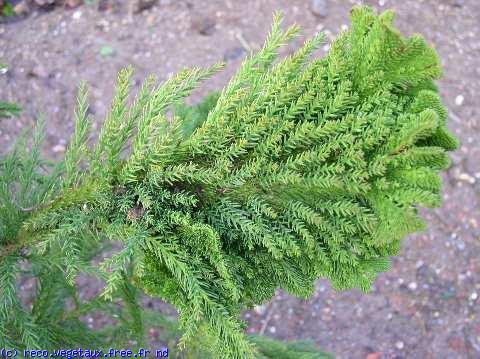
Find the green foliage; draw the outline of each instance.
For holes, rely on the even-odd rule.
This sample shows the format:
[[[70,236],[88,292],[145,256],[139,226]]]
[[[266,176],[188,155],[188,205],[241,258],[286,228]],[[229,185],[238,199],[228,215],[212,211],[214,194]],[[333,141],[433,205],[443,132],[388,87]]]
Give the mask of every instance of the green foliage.
[[[80,87],[75,130],[64,160],[54,165],[38,157],[42,129],[37,129],[31,152],[25,151],[25,137],[13,151],[0,160],[0,292],[2,297],[0,337],[3,342],[30,347],[64,345],[78,341],[125,343],[130,336],[142,344],[147,315],[137,303],[142,292],[170,301],[178,310],[182,337],[178,347],[193,348],[198,338],[205,338],[212,356],[223,358],[282,358],[318,358],[306,345],[298,347],[245,336],[239,316],[241,310],[268,301],[278,287],[305,299],[313,293],[315,279],[326,276],[338,290],[357,287],[367,291],[378,272],[389,269],[389,257],[398,254],[401,238],[425,227],[417,212],[418,205],[431,207],[440,205],[440,171],[449,165],[447,152],[457,147],[457,141],[446,129],[447,115],[433,81],[442,74],[436,53],[420,36],[404,39],[393,26],[393,14],[388,11],[378,16],[364,6],[352,10],[352,29],[339,35],[325,58],[310,60],[323,38],[320,34],[305,43],[304,47],[286,59],[277,59],[278,50],[298,34],[297,26],[281,31],[281,18],[277,15],[264,47],[245,61],[225,89],[192,109],[182,104],[191,91],[220,68],[184,70],[160,86],[148,77],[131,105],[129,99],[132,71],[129,67],[119,74],[116,94],[95,146],[90,147],[86,87]],[[25,261],[31,265],[27,272],[39,282],[32,312],[21,306],[15,284]],[[75,280],[81,272],[105,280],[104,293],[88,301],[79,300]],[[116,325],[94,332],[80,322],[80,315],[95,310],[116,314]],[[96,267],[93,260],[109,241],[119,241],[123,247]]]
[[[13,6],[8,2],[4,2],[0,9],[0,15],[6,17],[12,17],[16,15]]]
[[[20,112],[21,110],[19,106],[15,104],[7,102],[4,102],[0,101],[0,118],[5,118],[13,116],[17,116]]]
[[[250,340],[254,343],[258,350],[257,358],[260,359],[276,358],[281,359],[331,359],[334,357],[326,353],[319,352],[313,345],[313,344],[307,341],[297,342],[280,342],[264,336],[249,336]]]
[[[208,359],[216,357],[212,347],[209,344],[209,338],[205,336],[206,332],[203,332],[189,343],[188,349],[179,352],[174,345],[176,338],[182,334],[182,330],[179,327],[178,321],[174,318],[159,314],[158,312],[148,311],[146,313],[147,318],[146,322],[161,329],[162,336],[170,345],[169,355],[178,359]],[[255,345],[257,352],[254,359],[333,359],[332,355],[320,351],[309,341],[299,341],[295,342],[275,340],[269,337],[256,335],[248,335],[248,340]]]

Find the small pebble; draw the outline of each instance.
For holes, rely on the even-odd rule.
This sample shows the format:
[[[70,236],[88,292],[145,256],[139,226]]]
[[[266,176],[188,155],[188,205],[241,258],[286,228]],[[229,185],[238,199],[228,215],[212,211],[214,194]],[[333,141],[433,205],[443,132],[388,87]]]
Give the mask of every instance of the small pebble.
[[[110,27],[110,24],[108,20],[104,19],[100,19],[95,25],[96,28],[102,31],[108,32]]]
[[[477,292],[473,292],[470,296],[470,299],[473,301],[477,300],[478,296]]]
[[[246,53],[246,51],[241,47],[234,47],[225,51],[223,58],[225,62],[226,61],[235,60],[240,58],[244,56]]]
[[[458,95],[455,99],[455,104],[458,106],[462,106],[462,105],[464,101],[464,96],[462,95]]]
[[[257,305],[259,306],[255,306],[254,309],[255,313],[260,314],[258,315],[262,315],[266,312],[266,308],[267,309],[265,305]]]
[[[417,288],[417,283],[415,282],[411,282],[410,284],[409,282],[408,288],[411,290],[416,290]]]
[[[61,144],[59,144],[55,145],[52,149],[53,152],[55,153],[64,152],[66,148],[65,147],[65,146]]]
[[[49,74],[47,70],[43,65],[41,62],[39,62],[35,64],[31,70],[29,70],[28,75],[32,77],[41,78],[46,78],[50,75]]]
[[[395,343],[395,347],[400,350],[404,348],[404,343],[402,341],[398,341]]]
[[[73,8],[78,6],[84,1],[78,0],[64,0],[64,4],[70,7],[71,8]]]
[[[13,10],[16,15],[24,15],[28,13],[29,11],[29,5],[27,1],[21,1],[13,7]]]
[[[82,14],[82,12],[78,10],[74,12],[72,16],[73,19],[75,20],[79,20],[81,18]]]
[[[196,31],[200,34],[204,36],[209,36],[213,34],[214,33],[216,28],[216,24],[214,19],[210,17],[197,17],[192,20],[192,29]]]
[[[310,8],[312,13],[317,16],[324,17],[328,16],[329,12],[328,1],[326,0],[312,0]]]
[[[472,184],[474,184],[476,181],[476,179],[470,175],[466,173],[462,173],[457,176],[458,180]]]
[[[269,332],[273,334],[276,333],[276,327],[273,326],[269,328]]]
[[[147,10],[154,6],[156,2],[156,0],[136,0],[134,3],[134,5],[133,9],[135,13],[139,13],[145,10]]]

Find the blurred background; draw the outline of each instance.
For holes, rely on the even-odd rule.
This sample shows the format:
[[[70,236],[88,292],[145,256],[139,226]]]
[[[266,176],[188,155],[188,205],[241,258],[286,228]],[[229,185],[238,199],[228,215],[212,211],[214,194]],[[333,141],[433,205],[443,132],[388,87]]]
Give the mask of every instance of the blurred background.
[[[324,53],[338,33],[349,26],[349,10],[355,4],[368,4],[380,11],[390,8],[396,11],[398,27],[406,34],[421,33],[438,50],[444,66],[444,78],[438,83],[450,114],[449,127],[461,140],[461,148],[452,155],[452,166],[444,175],[444,203],[441,208],[422,212],[429,225],[429,230],[407,238],[390,271],[379,276],[369,295],[353,290],[340,293],[334,292],[327,281],[319,280],[315,296],[306,301],[292,298],[280,290],[270,303],[244,314],[251,333],[259,333],[282,339],[313,339],[320,348],[333,353],[339,358],[480,358],[480,99],[480,0],[474,0],[218,0],[0,0],[0,63],[6,65],[0,72],[0,100],[18,103],[23,110],[19,118],[0,121],[0,152],[7,150],[24,127],[32,126],[40,113],[47,118],[45,153],[49,158],[61,158],[73,129],[73,114],[77,84],[85,79],[90,87],[91,110],[99,127],[110,104],[117,71],[129,64],[135,65],[136,88],[146,75],[153,73],[162,81],[183,67],[209,65],[223,59],[227,68],[208,82],[191,97],[193,102],[213,90],[222,88],[248,53],[260,47],[269,29],[272,13],[278,9],[284,12],[287,24],[299,23],[306,38],[319,31],[326,32],[326,41],[319,53]],[[146,305],[164,310],[172,310],[160,303],[146,299]],[[302,43],[301,37],[282,52],[287,55]],[[100,286],[82,283],[85,292],[101,290]],[[86,318],[90,326],[101,325],[101,318]],[[150,331],[151,338],[161,338],[161,333]]]

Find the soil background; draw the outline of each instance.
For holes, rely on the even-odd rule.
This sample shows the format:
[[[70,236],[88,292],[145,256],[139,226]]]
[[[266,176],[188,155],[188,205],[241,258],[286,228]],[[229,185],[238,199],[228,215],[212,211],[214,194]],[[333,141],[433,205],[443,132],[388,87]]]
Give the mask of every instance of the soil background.
[[[405,34],[421,33],[436,47],[442,59],[445,73],[439,84],[442,95],[450,111],[449,127],[461,140],[461,148],[452,155],[452,166],[444,176],[444,203],[441,208],[422,212],[429,225],[429,231],[411,236],[404,241],[401,254],[393,260],[392,270],[378,277],[371,292],[367,294],[354,290],[338,293],[333,291],[327,281],[319,280],[316,294],[308,301],[296,299],[280,291],[271,303],[244,314],[251,331],[285,339],[313,339],[320,348],[333,353],[339,358],[480,358],[480,124],[478,95],[480,91],[480,0],[374,0],[362,2],[381,10],[393,8],[397,15],[397,24]],[[273,11],[284,11],[286,24],[299,23],[306,37],[323,30],[328,38],[320,52],[326,51],[331,40],[348,24],[349,9],[360,1],[326,0],[327,8],[312,12],[312,1],[303,0],[162,0],[144,12],[133,12],[128,1],[117,1],[99,10],[96,1],[71,9],[57,7],[50,11],[33,11],[25,18],[0,22],[0,62],[9,65],[8,71],[0,76],[0,99],[19,103],[23,109],[20,118],[0,121],[0,152],[7,150],[21,130],[32,125],[41,113],[47,120],[45,154],[51,158],[61,157],[73,128],[73,113],[77,84],[84,79],[90,86],[91,111],[95,115],[97,128],[102,122],[110,102],[117,72],[130,63],[135,67],[136,88],[147,74],[156,74],[161,81],[184,67],[209,65],[223,59],[227,68],[197,90],[191,101],[225,85],[249,51],[260,47],[269,29]],[[288,53],[301,45],[301,38],[283,52]],[[95,318],[90,318],[89,323],[95,326]]]

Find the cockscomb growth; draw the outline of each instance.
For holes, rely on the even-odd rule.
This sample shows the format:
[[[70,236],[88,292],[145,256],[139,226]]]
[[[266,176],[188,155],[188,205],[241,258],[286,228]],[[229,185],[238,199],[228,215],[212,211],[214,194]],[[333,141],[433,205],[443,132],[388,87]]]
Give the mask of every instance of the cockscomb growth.
[[[417,206],[435,207],[441,203],[439,171],[449,166],[447,151],[457,148],[457,141],[446,129],[447,113],[433,81],[442,75],[438,56],[420,35],[404,38],[393,26],[393,13],[388,11],[378,16],[368,7],[355,7],[351,15],[351,29],[340,34],[324,58],[311,58],[323,39],[322,33],[307,41],[301,49],[285,59],[278,59],[278,50],[299,34],[296,25],[283,32],[278,14],[263,48],[247,59],[221,93],[212,95],[194,109],[180,104],[200,82],[222,68],[217,64],[210,68],[185,70],[159,86],[148,77],[132,104],[129,100],[131,68],[120,71],[115,98],[95,145],[89,146],[89,123],[86,86],[80,86],[75,131],[63,161],[41,173],[47,164],[38,157],[39,136],[35,137],[33,153],[24,154],[22,145],[2,159],[0,236],[2,248],[0,271],[2,301],[0,326],[13,322],[15,330],[0,328],[4,342],[20,332],[23,344],[41,336],[46,343],[55,342],[55,332],[66,325],[63,317],[49,316],[38,322],[45,311],[34,306],[31,314],[21,307],[14,294],[15,275],[21,260],[31,261],[33,273],[39,277],[39,299],[48,288],[42,283],[53,275],[63,273],[59,286],[75,292],[75,279],[80,272],[106,279],[105,290],[95,301],[95,306],[120,297],[130,304],[130,316],[135,319],[129,330],[141,335],[143,328],[138,301],[139,289],[170,302],[179,310],[182,332],[181,347],[201,334],[209,338],[218,358],[249,358],[259,354],[243,333],[244,323],[239,320],[240,310],[269,301],[278,287],[305,299],[313,293],[316,278],[327,277],[336,289],[360,288],[367,291],[378,273],[389,267],[389,257],[398,254],[401,238],[425,227],[417,212]],[[96,267],[91,260],[107,240],[121,241],[123,247]],[[43,326],[44,332],[31,329]]]

